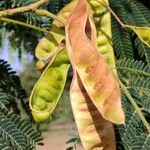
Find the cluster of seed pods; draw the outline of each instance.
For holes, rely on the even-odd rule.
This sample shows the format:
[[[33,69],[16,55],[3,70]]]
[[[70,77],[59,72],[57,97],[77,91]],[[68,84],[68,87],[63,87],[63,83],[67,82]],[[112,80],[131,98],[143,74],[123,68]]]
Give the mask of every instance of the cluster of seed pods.
[[[65,7],[57,16],[65,22],[65,31],[63,26],[54,21],[53,26],[49,34],[40,41],[36,49],[36,55],[38,59],[38,67],[43,70],[42,75],[34,87],[30,99],[30,105],[34,119],[38,122],[42,122],[47,120],[56,106],[59,100],[65,85],[67,74],[70,64],[72,65],[73,71],[73,77],[70,92],[70,98],[73,112],[82,144],[85,150],[98,150],[103,149],[112,150],[116,149],[114,129],[112,123],[119,124],[124,124],[124,113],[121,104],[121,98],[120,89],[115,77],[116,73],[115,69],[112,72],[111,67],[115,68],[115,64],[111,38],[111,26],[110,13],[101,13],[107,10],[105,7],[91,0],[88,4],[86,0],[74,0]],[[94,17],[95,25],[92,19],[95,13],[103,14],[102,20],[100,21],[96,32],[95,23],[97,26],[98,19]],[[101,12],[97,12],[99,8]],[[64,48],[64,44],[66,44],[66,48]],[[90,16],[89,11],[92,15]]]

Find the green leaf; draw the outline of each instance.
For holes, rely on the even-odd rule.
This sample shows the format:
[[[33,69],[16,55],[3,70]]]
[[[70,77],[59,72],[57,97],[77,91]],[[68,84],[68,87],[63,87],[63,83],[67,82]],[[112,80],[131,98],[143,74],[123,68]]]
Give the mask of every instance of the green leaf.
[[[116,54],[119,59],[122,59],[126,57],[127,58],[131,58],[131,60],[134,56],[133,53],[134,55],[134,51],[131,41],[131,36],[129,31],[120,27],[120,26],[114,18],[112,16],[112,32],[113,46]]]
[[[143,134],[145,133],[141,134],[140,136],[136,137],[134,141],[133,142],[131,149],[134,150],[149,150],[150,148],[150,134]]]
[[[126,115],[126,125],[124,126],[122,125],[116,126],[117,149],[120,150],[132,150],[135,140],[139,143],[138,145],[139,147],[143,147],[144,145],[144,141],[146,141],[146,138],[145,138],[141,141],[137,141],[138,137],[142,134],[144,133],[146,136],[150,136],[149,135],[141,120],[136,112],[129,101],[123,93],[122,97],[124,110]]]
[[[146,94],[150,93],[150,77],[145,79],[146,78],[140,77],[136,77],[138,78],[131,78],[130,81],[130,86],[129,84],[130,87],[139,89],[142,93],[143,92],[145,91],[145,93],[148,93]]]
[[[33,145],[40,143],[38,142],[42,142],[43,138],[42,138],[40,133],[34,129],[34,128],[31,123],[32,122],[30,122],[26,120],[21,120],[21,119],[18,115],[12,114],[11,113],[8,117],[10,118],[12,122],[16,125],[18,129],[20,129],[26,138],[28,139],[30,145],[30,143],[31,143],[35,144]]]
[[[0,91],[0,106],[1,108],[8,109],[8,108],[4,106],[10,103],[8,96],[6,95],[7,94]]]
[[[144,59],[146,58],[146,62],[150,64],[150,47],[148,46],[144,43],[137,37],[135,41],[135,45],[139,52],[139,54],[143,60]]]
[[[2,136],[3,134],[3,138],[7,141],[9,139],[12,145],[15,145],[18,149],[19,150],[25,150],[28,145],[26,140],[25,137],[24,137],[22,132],[16,128],[15,124],[12,123],[10,119],[1,112],[0,113],[0,132]]]
[[[125,59],[121,59],[117,61],[117,68],[120,74],[123,72],[127,73],[128,72],[132,74],[130,75],[141,76],[146,77],[150,77],[150,68],[149,63],[147,66],[144,62],[132,59],[124,58]]]
[[[3,150],[13,150],[13,148],[10,144],[9,141],[5,141],[2,139],[0,139],[0,149]]]

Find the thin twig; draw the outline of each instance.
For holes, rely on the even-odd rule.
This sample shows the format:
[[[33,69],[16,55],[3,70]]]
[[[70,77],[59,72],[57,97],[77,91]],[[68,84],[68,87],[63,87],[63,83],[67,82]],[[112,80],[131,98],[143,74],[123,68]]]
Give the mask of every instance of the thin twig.
[[[47,33],[50,32],[46,30],[36,26],[29,24],[19,21],[8,18],[2,17],[1,16],[0,21],[1,21],[15,24],[27,27],[38,31]]]
[[[95,0],[100,3],[110,11],[110,12],[118,22],[121,26],[122,28],[126,28],[129,27],[120,20],[120,19],[111,8],[105,1],[106,0],[101,0],[104,2],[102,2],[98,0]]]
[[[12,15],[18,13],[26,12],[32,10],[34,11],[35,10],[40,6],[48,2],[50,0],[40,0],[36,2],[27,6],[20,7],[18,8],[8,9],[0,11],[0,17],[5,16]]]
[[[34,11],[36,12],[35,13],[41,16],[44,16],[54,18],[52,19],[56,20],[64,26],[65,24],[63,20],[56,15],[55,15],[52,13],[44,9],[38,9]]]
[[[150,133],[150,126],[146,120],[141,110],[138,106],[135,101],[132,97],[131,95],[124,84],[118,79],[118,81],[122,89],[129,100],[133,106],[139,117],[142,121],[149,133]]]

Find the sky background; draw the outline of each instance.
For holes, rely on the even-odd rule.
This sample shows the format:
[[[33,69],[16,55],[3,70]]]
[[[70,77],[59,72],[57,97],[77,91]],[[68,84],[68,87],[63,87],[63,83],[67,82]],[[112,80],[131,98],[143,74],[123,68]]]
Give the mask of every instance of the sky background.
[[[9,42],[7,38],[4,43],[2,48],[0,50],[0,59],[4,59],[5,61],[9,61],[8,62],[11,66],[13,70],[17,72],[17,74],[21,73],[24,70],[25,66],[33,61],[33,56],[31,54],[23,52],[22,55],[22,57],[20,61],[18,57],[18,53],[17,49],[16,51],[10,49]]]

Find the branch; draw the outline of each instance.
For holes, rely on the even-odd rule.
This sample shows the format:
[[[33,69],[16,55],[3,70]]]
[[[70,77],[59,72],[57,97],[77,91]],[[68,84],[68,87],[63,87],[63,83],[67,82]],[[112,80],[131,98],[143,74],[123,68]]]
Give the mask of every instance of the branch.
[[[48,33],[48,31],[39,27],[29,24],[19,21],[7,18],[1,17],[0,20],[1,21],[15,24],[27,27],[38,31]]]
[[[18,8],[9,9],[0,11],[0,17],[9,15],[13,15],[13,14],[26,12],[32,10],[36,10],[37,8],[45,3],[46,3],[50,0],[38,0],[38,1],[34,3],[27,6],[20,7]]]
[[[109,10],[110,14],[111,13],[121,26],[122,28],[126,28],[129,27],[120,20],[120,19],[111,8],[105,1],[106,0],[102,0],[103,2],[96,0],[96,1],[100,3]]]
[[[56,20],[64,26],[65,24],[65,22],[60,18],[56,15],[55,15],[52,13],[44,9],[39,9],[35,10],[35,13],[41,16],[44,16],[54,18],[52,19]]]

